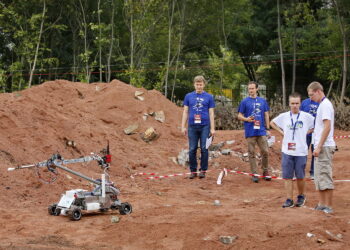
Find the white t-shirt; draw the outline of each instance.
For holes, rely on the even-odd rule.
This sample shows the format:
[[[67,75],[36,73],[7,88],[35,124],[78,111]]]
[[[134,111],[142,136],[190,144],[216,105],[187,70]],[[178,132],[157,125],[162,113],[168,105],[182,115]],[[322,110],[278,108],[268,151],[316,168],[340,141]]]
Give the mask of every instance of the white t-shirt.
[[[283,113],[278,116],[272,120],[275,124],[283,130],[284,134],[282,145],[282,152],[289,155],[294,156],[308,156],[308,149],[306,139],[307,132],[314,127],[314,117],[308,113],[301,111],[297,114],[294,114],[289,111],[284,113]],[[293,130],[294,132],[294,140],[293,137]]]
[[[325,141],[323,146],[336,146],[335,142],[333,138],[334,132],[334,109],[332,104],[327,97],[320,104],[317,110],[317,114],[315,120],[315,129],[313,134],[313,138],[315,147],[316,148],[321,138],[322,132],[324,128],[324,125],[323,120],[330,120],[331,126],[331,128],[327,138]]]

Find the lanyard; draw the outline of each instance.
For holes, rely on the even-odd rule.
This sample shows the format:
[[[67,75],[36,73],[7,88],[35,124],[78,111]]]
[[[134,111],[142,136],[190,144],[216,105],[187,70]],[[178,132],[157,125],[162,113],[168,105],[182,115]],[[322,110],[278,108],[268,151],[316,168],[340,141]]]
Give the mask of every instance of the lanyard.
[[[298,119],[300,115],[300,112],[299,112],[295,123],[293,122],[292,113],[290,112],[291,121],[293,130],[293,135],[292,139],[294,142],[294,138],[296,126],[297,122],[298,124]]]

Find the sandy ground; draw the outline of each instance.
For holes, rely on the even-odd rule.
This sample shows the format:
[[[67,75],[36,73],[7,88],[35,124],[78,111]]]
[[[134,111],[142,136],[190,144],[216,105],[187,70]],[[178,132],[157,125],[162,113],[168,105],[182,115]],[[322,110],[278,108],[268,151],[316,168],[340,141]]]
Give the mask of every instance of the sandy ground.
[[[190,180],[187,175],[157,179],[147,179],[147,175],[130,176],[139,172],[167,175],[178,173],[187,173],[187,169],[174,163],[170,158],[178,155],[181,150],[187,147],[187,140],[180,132],[181,109],[164,98],[159,92],[137,89],[117,81],[107,84],[85,84],[54,80],[21,92],[0,95],[0,249],[263,249],[350,249],[350,218],[349,214],[350,198],[348,191],[350,182],[337,182],[334,194],[334,214],[329,215],[313,210],[318,198],[312,181],[307,181],[306,188],[307,201],[305,207],[283,209],[281,206],[285,199],[283,180],[263,181],[253,184],[248,176],[230,173],[220,186],[215,183],[221,169],[248,171],[250,166],[235,155],[222,156],[211,160],[207,178]],[[120,200],[133,204],[133,214],[121,215],[117,211],[84,214],[80,221],[71,221],[65,216],[49,216],[46,206],[59,200],[61,194],[66,190],[78,188],[90,189],[91,185],[87,181],[60,171],[57,181],[51,184],[44,184],[38,179],[33,170],[21,170],[8,172],[7,168],[48,159],[52,154],[58,152],[68,159],[87,155],[92,151],[97,152],[105,146],[109,139],[112,155],[111,178],[121,190]],[[336,140],[339,149],[334,158],[334,179],[339,180],[350,180],[350,170],[348,166],[350,147],[350,138]],[[215,142],[235,140],[233,144],[223,146],[238,152],[246,153],[246,144],[242,131],[218,131]],[[69,165],[73,169],[97,179],[101,171],[95,163]],[[280,144],[276,143],[270,150],[270,166],[277,176],[280,169]],[[145,143],[139,136],[151,125],[160,135],[156,141]],[[161,123],[149,117],[145,122],[142,118],[143,113],[164,110],[167,122]],[[122,130],[132,123],[139,123],[138,133],[127,136]],[[239,236],[232,244],[226,245],[219,241],[219,236]],[[144,91],[145,100],[141,101],[134,98],[135,89]],[[66,140],[75,140],[77,148],[67,147]],[[112,215],[120,218],[120,223],[111,223]],[[344,131],[336,131],[336,135],[349,135]],[[215,206],[213,200],[220,200],[221,206]],[[342,238],[330,237],[327,231]],[[306,233],[312,233],[314,237],[307,237]]]

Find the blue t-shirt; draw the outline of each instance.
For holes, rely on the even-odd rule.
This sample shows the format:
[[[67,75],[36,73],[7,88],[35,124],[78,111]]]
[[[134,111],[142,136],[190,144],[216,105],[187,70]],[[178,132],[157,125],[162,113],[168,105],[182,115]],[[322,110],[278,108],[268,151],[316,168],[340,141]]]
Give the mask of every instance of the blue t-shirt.
[[[314,117],[316,117],[317,111],[319,104],[319,103],[313,101],[309,98],[308,98],[304,100],[303,100],[301,104],[300,110],[306,112],[310,114]],[[312,133],[311,133],[306,136],[311,137],[312,135]]]
[[[260,129],[254,129],[254,122],[244,122],[245,133],[245,137],[261,136],[265,136],[266,134],[265,121],[265,112],[269,111],[270,110],[267,102],[264,98],[258,97],[254,98],[250,97],[246,97],[248,98],[243,99],[240,104],[238,108],[238,112],[243,114],[244,116],[245,117],[254,116],[254,119],[260,121]]]
[[[215,103],[214,99],[212,95],[204,91],[200,94],[195,92],[193,92],[186,94],[184,101],[184,106],[188,106],[189,108],[189,115],[188,124],[191,125],[209,125],[210,123],[209,113],[209,109],[215,107]],[[200,123],[195,123],[195,116],[197,116],[197,122],[200,121]]]

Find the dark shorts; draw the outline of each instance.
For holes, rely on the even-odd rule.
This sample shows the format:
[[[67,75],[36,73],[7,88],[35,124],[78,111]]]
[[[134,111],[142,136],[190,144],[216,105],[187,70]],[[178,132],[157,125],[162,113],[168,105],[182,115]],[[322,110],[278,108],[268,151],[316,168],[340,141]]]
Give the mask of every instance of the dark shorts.
[[[305,176],[305,169],[307,160],[307,156],[293,156],[286,154],[282,153],[282,177],[285,179],[293,179],[295,175],[296,179],[303,179]]]

